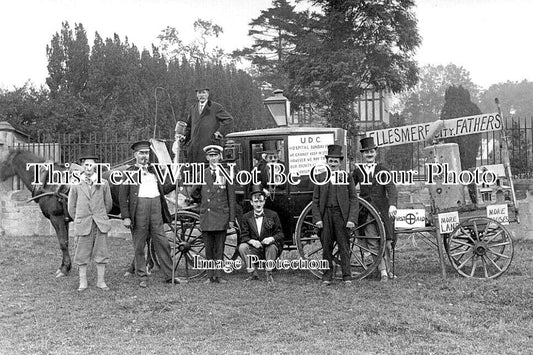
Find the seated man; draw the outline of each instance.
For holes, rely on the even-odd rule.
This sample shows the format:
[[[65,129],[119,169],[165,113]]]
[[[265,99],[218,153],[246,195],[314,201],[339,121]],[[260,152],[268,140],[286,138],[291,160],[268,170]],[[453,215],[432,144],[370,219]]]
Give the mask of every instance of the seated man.
[[[253,256],[260,260],[267,260],[275,261],[279,256],[283,249],[284,236],[282,232],[281,223],[279,218],[276,212],[264,208],[265,202],[265,193],[260,186],[253,186],[251,194],[251,203],[253,210],[244,214],[242,219],[241,236],[242,243],[239,246],[239,252],[242,259],[246,262],[249,275],[245,281],[258,280],[257,269],[257,265],[252,262]],[[269,284],[273,284],[272,268],[266,263],[266,277]]]

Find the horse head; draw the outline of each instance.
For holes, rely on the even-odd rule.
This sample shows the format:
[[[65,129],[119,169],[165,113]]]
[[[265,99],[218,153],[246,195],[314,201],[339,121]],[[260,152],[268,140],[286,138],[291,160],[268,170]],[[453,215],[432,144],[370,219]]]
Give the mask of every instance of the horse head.
[[[17,174],[16,173],[13,167],[12,163],[15,155],[17,155],[19,151],[15,150],[10,150],[8,155],[7,155],[6,159],[1,162],[0,163],[0,181],[4,181],[13,176]]]
[[[31,191],[32,183],[34,180],[34,169],[29,168],[27,164],[44,163],[45,159],[36,155],[29,151],[15,149],[17,150],[10,150],[7,157],[0,165],[0,180],[4,181],[9,178],[16,175],[22,180],[26,187],[28,187]]]

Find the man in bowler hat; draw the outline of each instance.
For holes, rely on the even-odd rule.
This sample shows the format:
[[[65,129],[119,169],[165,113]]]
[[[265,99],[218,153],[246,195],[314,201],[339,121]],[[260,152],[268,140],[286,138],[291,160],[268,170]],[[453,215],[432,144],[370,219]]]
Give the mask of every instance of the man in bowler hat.
[[[175,185],[170,183],[161,184],[158,180],[154,169],[149,163],[150,141],[138,141],[131,146],[136,162],[125,170],[134,171],[135,184],[131,184],[123,182],[120,187],[119,196],[120,208],[124,226],[132,230],[134,253],[135,273],[140,279],[139,287],[146,288],[148,284],[148,279],[144,249],[149,235],[151,236],[159,262],[167,283],[172,282],[172,270],[173,266],[169,242],[164,232],[164,223],[170,223],[171,219],[166,200],[165,195],[175,189]],[[175,278],[174,283],[185,283],[186,281]]]
[[[242,259],[246,262],[249,275],[246,281],[259,280],[255,264],[252,266],[250,257],[254,256],[262,260],[270,260],[274,261],[280,256],[283,249],[284,237],[279,216],[276,212],[264,208],[265,204],[266,196],[264,191],[259,184],[252,187],[250,200],[253,210],[243,214],[241,230],[241,243],[238,248]],[[265,266],[267,283],[273,284],[272,268]]]
[[[229,133],[233,132],[233,117],[226,111],[222,105],[209,99],[210,89],[206,86],[200,86],[195,89],[198,102],[190,108],[185,122],[187,125],[184,136],[182,138],[187,146],[187,159],[189,163],[202,163],[206,162],[204,153],[202,149],[208,145],[216,144],[220,145],[223,137]]]
[[[373,172],[370,173],[370,184],[363,184],[364,178],[364,174],[358,166],[354,171],[353,176],[355,184],[360,184],[360,197],[372,204],[378,211],[384,223],[386,232],[386,243],[385,254],[378,267],[380,273],[381,281],[385,282],[390,278],[395,278],[390,269],[390,257],[394,235],[394,229],[393,224],[396,214],[397,196],[397,190],[392,180],[387,184],[382,185],[378,183],[375,177],[381,171],[389,171],[383,164],[376,162],[377,147],[372,137],[367,137],[360,139],[361,151],[364,164],[369,164],[366,170],[371,171],[373,166]],[[375,225],[371,223],[366,226],[364,231],[366,236],[377,235],[377,230]],[[375,239],[367,238],[368,247],[372,250],[377,250],[378,246]],[[360,223],[366,223],[366,219],[370,217],[365,215],[359,215]]]
[[[323,284],[330,285],[333,277],[333,256],[334,242],[337,242],[340,258],[343,281],[347,284],[351,283],[350,254],[349,237],[350,239],[350,230],[356,226],[358,211],[358,204],[357,195],[354,183],[349,173],[347,182],[335,181],[335,175],[339,175],[341,163],[344,157],[342,153],[342,147],[338,145],[329,145],[326,157],[327,165],[332,173],[330,181],[322,185],[316,184],[313,191],[312,208],[313,221],[316,227],[321,229],[320,238],[323,249],[323,259],[328,261],[329,268],[323,272]],[[317,176],[317,181],[325,181],[327,173],[323,173]]]

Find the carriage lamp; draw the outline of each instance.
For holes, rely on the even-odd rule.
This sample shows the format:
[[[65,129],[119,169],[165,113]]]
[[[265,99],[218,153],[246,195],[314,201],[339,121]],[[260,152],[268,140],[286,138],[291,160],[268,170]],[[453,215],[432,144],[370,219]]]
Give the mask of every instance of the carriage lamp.
[[[273,91],[274,96],[269,97],[264,100],[264,104],[267,108],[270,114],[276,123],[277,126],[288,126],[288,122],[290,115],[290,102],[283,94],[283,90],[278,90]]]

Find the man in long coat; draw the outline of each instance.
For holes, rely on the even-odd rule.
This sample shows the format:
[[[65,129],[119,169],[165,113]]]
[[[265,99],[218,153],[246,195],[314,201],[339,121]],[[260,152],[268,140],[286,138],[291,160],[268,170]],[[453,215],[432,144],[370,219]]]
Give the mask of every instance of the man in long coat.
[[[372,137],[365,137],[360,141],[364,164],[370,164],[366,170],[370,171],[373,170],[370,174],[368,184],[363,184],[365,175],[362,171],[360,167],[356,167],[353,174],[355,184],[360,184],[360,197],[372,204],[378,211],[384,223],[386,234],[386,243],[385,254],[378,268],[380,272],[382,283],[395,276],[390,271],[389,261],[394,237],[394,228],[393,224],[396,213],[397,197],[398,197],[397,190],[392,180],[387,184],[381,184],[377,182],[376,175],[381,171],[389,171],[382,163],[376,163],[377,148]],[[377,235],[377,230],[373,224],[369,224],[365,229],[365,235]],[[360,223],[365,223],[368,216],[359,215]],[[376,249],[378,245],[369,245],[372,250]],[[371,239],[365,239],[371,244]]]
[[[189,163],[206,163],[203,147],[214,144],[221,145],[221,139],[229,133],[233,132],[233,117],[226,111],[222,105],[216,102],[209,100],[209,88],[205,87],[199,87],[195,90],[198,101],[195,105],[190,108],[185,122],[187,125],[183,139],[187,147],[187,159]]]
[[[205,178],[205,185],[195,185],[191,191],[191,196],[193,200],[200,201],[200,208],[199,212],[200,222],[200,226],[205,247],[206,259],[214,262],[223,260],[225,243],[227,230],[234,228],[236,203],[234,186],[222,176],[219,170],[222,166],[217,167],[221,159],[223,150],[222,146],[210,145],[203,148],[210,165],[204,170]],[[221,279],[221,269],[207,269],[208,278],[207,283],[225,283],[227,280]]]
[[[356,227],[358,212],[358,203],[356,189],[351,177],[348,173],[347,183],[342,184],[342,181],[335,181],[334,177],[335,173],[340,175],[340,165],[343,158],[342,147],[338,145],[329,145],[326,158],[330,171],[334,172],[330,181],[322,185],[316,184],[313,191],[312,208],[313,221],[316,227],[322,230],[320,235],[320,239],[323,249],[323,259],[327,260],[329,265],[329,269],[324,271],[323,278],[323,283],[330,286],[333,276],[333,244],[336,240],[338,246],[341,264],[343,279],[344,283],[351,283],[352,276],[351,275],[350,262],[349,229]],[[316,180],[320,182],[325,181],[327,174],[323,173],[318,175]]]

